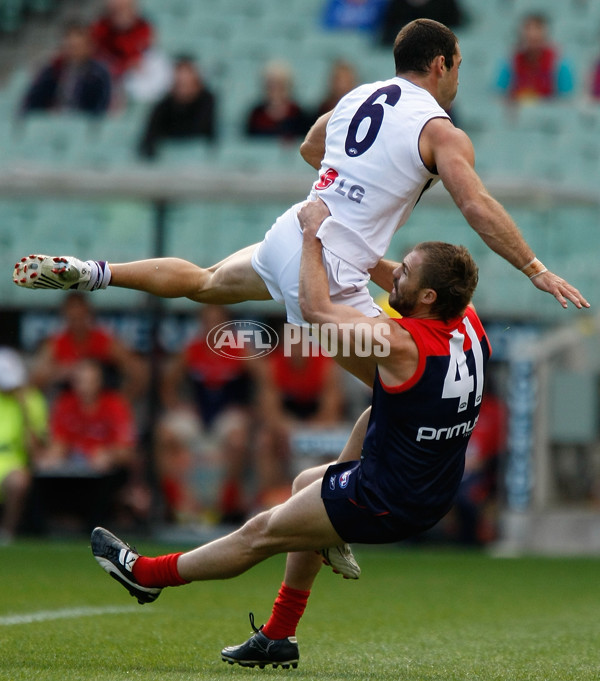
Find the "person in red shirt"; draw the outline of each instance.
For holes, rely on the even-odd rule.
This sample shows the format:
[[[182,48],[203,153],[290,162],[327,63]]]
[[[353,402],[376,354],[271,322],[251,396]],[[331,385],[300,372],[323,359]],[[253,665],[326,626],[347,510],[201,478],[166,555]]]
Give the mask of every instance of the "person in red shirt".
[[[574,88],[573,76],[569,66],[561,57],[557,48],[551,43],[548,33],[548,22],[544,14],[531,14],[524,17],[521,24],[518,45],[509,62],[503,64],[497,82],[498,88],[504,92],[510,101],[546,99],[569,94]]]
[[[152,46],[154,39],[154,33],[152,25],[140,14],[136,0],[106,0],[104,13],[92,25],[91,30],[97,49],[97,56],[106,62],[114,78],[120,78],[129,70],[139,65],[145,52]]]
[[[148,371],[143,361],[121,341],[98,324],[88,298],[81,293],[72,292],[67,297],[61,311],[64,322],[63,328],[56,333],[49,335],[36,354],[32,373],[32,382],[46,392],[51,393],[65,385],[71,379],[74,368],[81,359],[92,359],[98,361],[107,369],[116,373],[117,382],[125,395],[132,400],[144,393],[148,378]]]
[[[105,388],[101,363],[88,359],[77,362],[71,377],[71,389],[58,396],[51,410],[50,423],[50,444],[38,458],[36,464],[36,474],[44,483],[42,493],[44,504],[69,499],[71,503],[69,510],[84,516],[88,524],[93,525],[101,518],[111,514],[118,493],[127,482],[135,461],[136,430],[132,411],[127,401],[116,391]]]
[[[207,335],[213,328],[232,320],[226,308],[214,305],[204,305],[199,314],[199,331],[182,350],[170,360],[163,377],[162,390],[162,401],[167,410],[166,418],[161,421],[158,433],[162,446],[157,450],[164,494],[171,515],[180,516],[180,506],[190,507],[189,500],[195,492],[188,487],[194,461],[187,455],[188,477],[181,476],[181,454],[186,448],[177,433],[181,428],[168,427],[178,413],[177,423],[182,424],[182,413],[189,409],[190,400],[186,400],[186,387],[191,396],[191,403],[199,421],[198,430],[203,433],[204,439],[216,441],[217,455],[224,470],[224,478],[217,503],[217,510],[223,522],[239,522],[245,517],[244,480],[247,464],[250,456],[252,423],[250,403],[253,389],[253,371],[256,361],[247,362],[246,349],[230,347],[227,356],[217,354],[208,346]],[[188,412],[188,429],[190,417]]]

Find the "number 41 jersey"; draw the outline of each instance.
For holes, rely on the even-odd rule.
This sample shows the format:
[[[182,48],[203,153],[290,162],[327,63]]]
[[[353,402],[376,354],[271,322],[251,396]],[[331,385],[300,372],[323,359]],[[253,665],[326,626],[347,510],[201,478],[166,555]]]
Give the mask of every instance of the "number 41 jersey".
[[[466,448],[471,434],[476,425],[481,403],[485,370],[491,351],[487,337],[478,316],[472,308],[468,308],[464,315],[449,322],[404,318],[395,320],[411,334],[419,349],[419,363],[415,374],[405,383],[397,387],[384,386],[378,374],[375,380],[371,415],[363,446],[360,485],[370,499],[377,499],[383,507],[406,522],[427,527],[438,521],[450,508],[463,475]]]
[[[434,118],[450,118],[429,92],[402,78],[395,77],[388,80],[362,85],[347,94],[337,105],[327,125],[325,153],[319,174],[320,178],[313,186],[311,198],[319,197],[325,201],[332,215],[321,227],[319,235],[325,247],[341,258],[363,270],[371,268],[383,257],[396,230],[405,223],[421,195],[438,177],[426,168],[419,153],[419,138],[426,123]]]

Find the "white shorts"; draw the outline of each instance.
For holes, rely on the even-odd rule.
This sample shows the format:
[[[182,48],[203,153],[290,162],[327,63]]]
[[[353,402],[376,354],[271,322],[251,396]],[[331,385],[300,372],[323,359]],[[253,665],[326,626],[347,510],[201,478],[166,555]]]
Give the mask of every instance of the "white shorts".
[[[299,203],[293,206],[277,219],[275,223],[255,250],[252,256],[252,266],[264,281],[273,299],[280,303],[285,304],[288,322],[299,325],[306,325],[301,313],[298,301],[299,275],[302,246],[302,233],[297,216],[297,212],[303,204]],[[375,317],[381,313],[381,309],[374,301],[367,288],[370,277],[368,273],[355,267],[324,248],[323,259],[329,281],[331,299],[333,303],[349,305],[366,316]]]

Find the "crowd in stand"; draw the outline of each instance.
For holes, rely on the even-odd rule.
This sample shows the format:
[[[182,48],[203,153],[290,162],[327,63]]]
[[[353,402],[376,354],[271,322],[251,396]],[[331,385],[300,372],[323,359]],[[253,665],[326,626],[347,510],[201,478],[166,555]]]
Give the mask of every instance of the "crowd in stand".
[[[87,295],[75,292],[65,296],[59,329],[50,333],[27,355],[6,347],[0,349],[0,544],[9,544],[19,531],[38,533],[87,531],[106,522],[140,531],[157,522],[184,524],[239,524],[251,513],[278,503],[289,497],[291,481],[303,463],[296,438],[329,441],[317,462],[336,458],[329,439],[334,431],[343,439],[333,445],[340,448],[356,416],[368,405],[369,393],[349,378],[332,359],[320,351],[306,352],[302,344],[280,345],[266,357],[249,359],[250,346],[228,348],[226,353],[217,353],[209,334],[232,320],[227,308],[200,305],[194,333],[175,350],[160,357],[157,386],[151,387],[151,358],[127,346],[97,319]],[[502,452],[505,421],[499,400],[492,400],[482,418],[481,438],[474,435],[466,482],[457,507],[458,530],[451,531],[469,544],[493,538],[493,523],[483,514],[493,496],[496,464]]]
[[[328,428],[345,424],[350,416],[344,407],[341,369],[326,355],[304,357],[297,351],[286,357],[282,346],[266,358],[248,361],[247,349],[232,350],[225,355],[217,354],[207,341],[207,333],[230,319],[225,307],[201,306],[196,333],[176,353],[165,356],[160,367],[157,419],[148,421],[149,358],[129,348],[98,321],[85,294],[70,293],[61,308],[61,328],[46,337],[28,360],[13,349],[0,348],[0,418],[7,432],[0,431],[0,487],[4,512],[0,525],[0,538],[8,543],[23,523],[29,530],[43,532],[61,524],[85,530],[108,520],[136,525],[150,520],[239,523],[251,511],[274,504],[288,496],[294,467],[290,437],[299,428]],[[148,453],[155,469],[161,495],[153,509]]]

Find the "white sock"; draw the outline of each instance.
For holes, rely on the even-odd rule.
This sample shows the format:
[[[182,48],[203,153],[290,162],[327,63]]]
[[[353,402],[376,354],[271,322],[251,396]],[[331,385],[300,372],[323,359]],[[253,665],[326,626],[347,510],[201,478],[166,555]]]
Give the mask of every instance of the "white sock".
[[[104,261],[87,260],[84,265],[89,270],[89,279],[80,282],[77,288],[79,290],[94,291],[98,289],[105,289],[109,285],[111,278],[111,272],[108,263]]]

